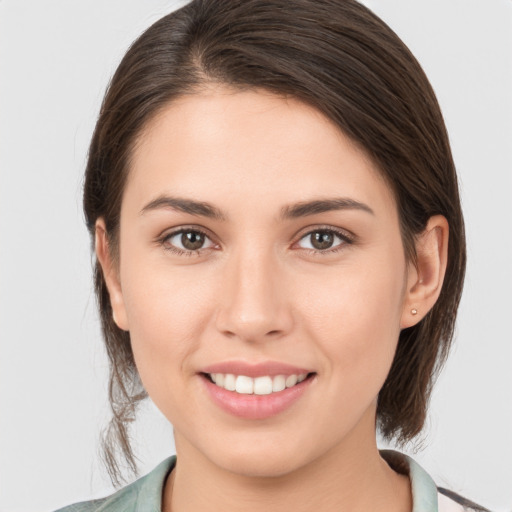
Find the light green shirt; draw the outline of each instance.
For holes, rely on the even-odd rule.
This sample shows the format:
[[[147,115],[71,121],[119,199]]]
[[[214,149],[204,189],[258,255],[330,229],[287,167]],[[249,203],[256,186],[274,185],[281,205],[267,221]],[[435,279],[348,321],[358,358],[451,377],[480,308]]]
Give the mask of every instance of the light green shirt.
[[[172,456],[162,462],[148,474],[110,496],[105,498],[75,504],[61,509],[56,512],[161,512],[162,497],[164,485],[167,477],[174,467],[176,462],[176,456]],[[410,480],[413,499],[413,512],[461,512],[465,510],[458,504],[446,497],[438,494],[436,485],[430,476],[414,460],[407,456],[390,450],[385,450],[380,453],[394,468],[398,463],[400,471],[408,472]]]

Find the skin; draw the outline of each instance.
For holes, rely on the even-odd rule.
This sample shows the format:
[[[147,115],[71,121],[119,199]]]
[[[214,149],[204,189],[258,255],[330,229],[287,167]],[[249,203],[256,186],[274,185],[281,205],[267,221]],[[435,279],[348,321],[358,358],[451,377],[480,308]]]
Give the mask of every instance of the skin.
[[[382,510],[404,511],[412,509],[409,479],[394,472],[380,456],[375,441],[376,399],[390,369],[400,330],[418,322],[434,304],[440,292],[446,264],[448,225],[442,216],[433,217],[417,240],[418,265],[406,262],[394,196],[370,159],[319,112],[295,99],[279,97],[263,91],[236,91],[213,85],[199,93],[176,99],[148,124],[136,145],[122,203],[118,263],[114,264],[102,218],[97,221],[96,249],[107,281],[117,326],[130,332],[137,367],[150,397],[174,426],[178,463],[164,487],[164,511],[235,510],[312,510],[335,511]],[[197,372],[206,365],[234,359],[255,362],[274,360],[309,369],[317,374],[304,395],[286,411],[265,420],[249,420],[229,415],[211,401]],[[337,209],[296,218],[280,218],[280,211],[287,205],[328,198],[346,198],[366,205],[372,212],[356,208]],[[162,195],[207,202],[223,212],[224,220],[183,212],[164,206],[143,210]],[[176,254],[169,247],[180,247],[181,236],[168,236],[182,226],[206,232],[204,247],[190,255]],[[312,245],[311,233],[331,228],[351,238],[333,237],[331,247],[319,250]]]

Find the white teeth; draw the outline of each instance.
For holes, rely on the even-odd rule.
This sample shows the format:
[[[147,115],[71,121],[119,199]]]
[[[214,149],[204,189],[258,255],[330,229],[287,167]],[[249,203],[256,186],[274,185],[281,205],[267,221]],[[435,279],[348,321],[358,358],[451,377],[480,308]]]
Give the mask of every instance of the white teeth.
[[[236,387],[235,389],[237,393],[246,394],[252,394],[254,390],[254,380],[249,377],[240,375],[236,377]]]
[[[286,387],[288,388],[294,386],[297,382],[297,375],[292,374],[294,375],[289,375],[286,379]]]
[[[273,378],[273,382],[272,389],[273,392],[278,392],[284,390],[286,387],[286,377],[283,375],[278,375]]]
[[[231,391],[235,391],[236,387],[236,383],[235,376],[232,374],[226,374],[224,379],[224,383],[223,387],[227,390]]]
[[[215,373],[209,374],[212,381],[218,386],[230,391],[234,391],[240,394],[244,394],[267,395],[276,392],[282,391],[286,388],[290,388],[303,381],[307,378],[307,373],[300,374],[284,375],[279,375],[272,377],[268,376],[264,376],[253,378],[247,376],[230,374]]]
[[[273,385],[272,378],[268,376],[260,377],[254,379],[254,394],[261,395],[266,395],[272,393]]]

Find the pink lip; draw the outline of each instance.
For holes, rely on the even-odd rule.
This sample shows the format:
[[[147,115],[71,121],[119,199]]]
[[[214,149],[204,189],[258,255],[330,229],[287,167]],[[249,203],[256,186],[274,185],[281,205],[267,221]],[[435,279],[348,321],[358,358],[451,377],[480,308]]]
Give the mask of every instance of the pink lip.
[[[297,367],[275,361],[270,361],[254,364],[250,364],[243,361],[227,361],[211,365],[202,369],[200,373],[220,373],[227,374],[242,375],[254,378],[262,376],[272,376],[283,375],[288,376],[294,374],[298,375],[312,372],[312,370]]]
[[[302,396],[314,380],[314,378],[310,377],[298,384],[285,390],[267,395],[241,394],[231,391],[226,390],[213,383],[205,376],[201,376],[208,393],[214,402],[223,410],[233,415],[241,418],[254,420],[270,418],[286,410]]]
[[[309,387],[316,379],[311,375],[303,381],[291,387],[284,390],[266,395],[246,394],[240,394],[233,391],[229,391],[213,383],[205,374],[220,373],[226,374],[243,375],[250,377],[270,376],[312,373],[306,369],[276,362],[268,362],[257,364],[251,364],[241,361],[232,361],[212,365],[205,368],[198,375],[203,383],[209,396],[215,404],[228,413],[241,418],[255,420],[269,418],[283,412],[302,397]]]

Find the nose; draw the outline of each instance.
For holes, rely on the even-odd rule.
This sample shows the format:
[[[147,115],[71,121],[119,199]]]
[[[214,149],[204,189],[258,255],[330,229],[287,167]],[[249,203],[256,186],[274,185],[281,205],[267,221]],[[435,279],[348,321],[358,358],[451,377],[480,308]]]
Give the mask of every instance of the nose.
[[[223,275],[216,319],[216,327],[225,336],[239,339],[248,342],[262,342],[272,339],[278,339],[291,331],[293,324],[291,305],[291,298],[287,292],[286,276],[282,267],[273,255],[253,252],[249,254],[240,254],[227,263]]]

